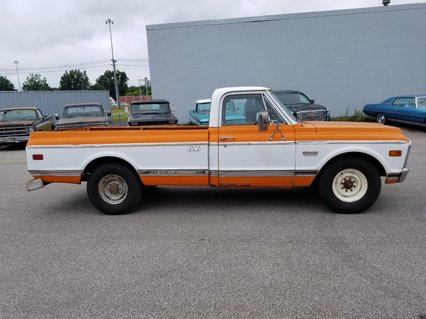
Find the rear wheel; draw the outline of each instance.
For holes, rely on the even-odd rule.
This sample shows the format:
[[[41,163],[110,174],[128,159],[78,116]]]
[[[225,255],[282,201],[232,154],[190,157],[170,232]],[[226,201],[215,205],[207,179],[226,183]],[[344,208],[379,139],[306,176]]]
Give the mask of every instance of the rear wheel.
[[[124,165],[116,163],[110,163],[108,164],[104,164],[96,168],[92,174],[88,177],[87,188],[88,197],[96,208],[106,214],[122,214],[130,212],[139,204],[141,197],[142,185],[137,174]]]
[[[385,124],[387,120],[385,115],[383,113],[379,113],[376,118],[377,122],[381,124]]]
[[[333,210],[339,213],[360,213],[372,206],[377,199],[381,189],[381,184],[380,175],[377,169],[373,164],[366,160],[361,158],[345,158],[333,162],[326,166],[320,176],[318,184],[319,192],[321,198],[326,205]]]

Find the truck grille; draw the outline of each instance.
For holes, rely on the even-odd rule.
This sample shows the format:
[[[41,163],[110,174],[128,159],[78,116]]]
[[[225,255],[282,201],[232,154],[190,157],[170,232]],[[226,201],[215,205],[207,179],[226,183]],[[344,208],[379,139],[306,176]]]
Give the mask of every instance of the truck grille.
[[[17,127],[0,127],[0,137],[17,136],[28,136],[29,134],[27,130],[27,127],[23,126],[19,126]]]
[[[322,121],[326,120],[327,115],[327,111],[323,110],[310,110],[306,111],[299,111],[297,114],[298,119],[301,119],[301,117],[303,121]]]

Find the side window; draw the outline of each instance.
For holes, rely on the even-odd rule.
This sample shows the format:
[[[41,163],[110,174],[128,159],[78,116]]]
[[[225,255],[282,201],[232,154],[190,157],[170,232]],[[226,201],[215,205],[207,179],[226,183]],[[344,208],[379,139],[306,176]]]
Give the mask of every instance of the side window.
[[[255,125],[258,113],[266,110],[265,107],[262,96],[261,94],[239,94],[235,95],[230,95],[225,97],[223,101],[222,108],[222,125],[228,126],[233,125]]]
[[[415,106],[414,98],[408,97],[404,97],[400,98],[396,98],[392,104],[397,107],[411,107]]]
[[[43,118],[43,115],[40,110],[36,110],[36,111],[38,118],[41,118],[39,119]]]

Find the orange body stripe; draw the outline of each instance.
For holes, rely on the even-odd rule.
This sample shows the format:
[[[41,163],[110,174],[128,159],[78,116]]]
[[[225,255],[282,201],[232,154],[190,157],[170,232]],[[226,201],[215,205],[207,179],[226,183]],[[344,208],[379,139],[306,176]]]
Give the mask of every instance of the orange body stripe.
[[[167,176],[142,176],[141,180],[143,184],[149,186],[149,185],[162,186],[209,186],[209,181],[207,176],[171,176],[173,177]]]
[[[34,176],[34,178],[38,178],[42,179],[43,182],[48,183],[63,183],[80,184],[81,182],[81,176]]]
[[[277,126],[271,124],[266,132],[259,132],[256,126],[229,126],[214,128],[189,126],[143,127],[93,127],[76,130],[64,131],[36,132],[31,133],[31,137],[28,146],[41,145],[91,145],[114,144],[153,143],[220,143],[220,135],[231,135],[235,138],[232,142],[267,142]],[[287,141],[303,141],[307,140],[311,141],[368,140],[397,140],[408,142],[408,138],[404,136],[399,128],[388,126],[379,125],[375,123],[327,122],[307,122],[292,125],[280,124],[279,126]],[[274,134],[274,141],[280,140],[279,134]]]
[[[219,177],[219,186],[245,187],[293,187],[294,183],[294,177],[290,176],[291,177],[274,177],[276,176],[268,177],[252,177],[246,176],[240,177]]]
[[[311,186],[315,178],[315,176],[296,176],[295,179],[294,187],[307,187]]]

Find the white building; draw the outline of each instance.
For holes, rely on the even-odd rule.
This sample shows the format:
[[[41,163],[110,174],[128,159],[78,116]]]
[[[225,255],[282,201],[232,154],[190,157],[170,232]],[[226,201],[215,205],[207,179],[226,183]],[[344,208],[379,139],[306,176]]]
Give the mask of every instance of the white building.
[[[153,97],[167,99],[175,105],[180,124],[188,121],[188,111],[193,108],[197,99],[210,97],[213,90],[218,87],[248,85],[259,85],[279,89],[299,89],[319,103],[329,107],[333,116],[353,113],[355,109],[361,109],[366,103],[379,102],[390,96],[401,94],[426,93],[426,3],[359,9],[267,16],[233,19],[164,24],[147,26],[148,46]]]

